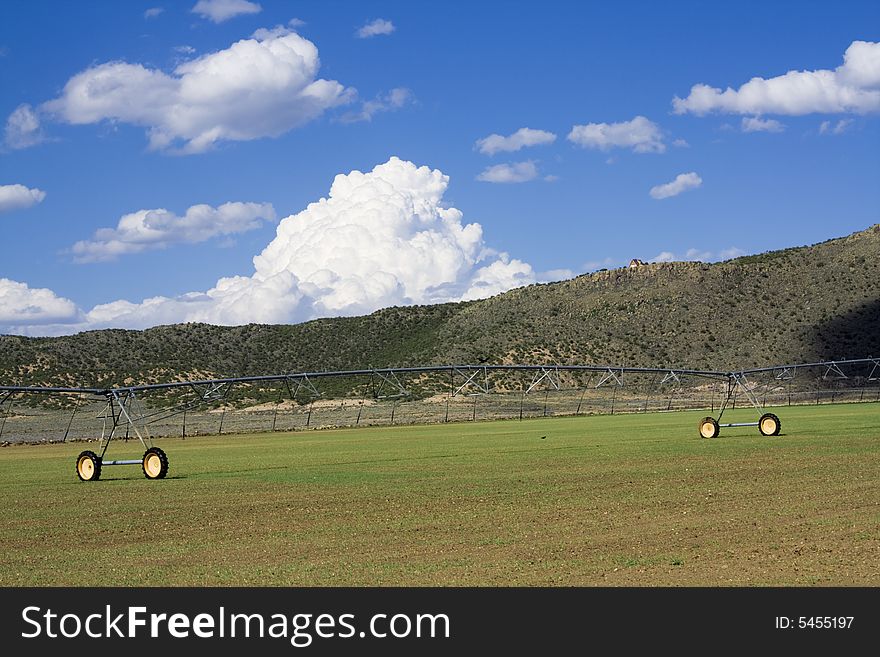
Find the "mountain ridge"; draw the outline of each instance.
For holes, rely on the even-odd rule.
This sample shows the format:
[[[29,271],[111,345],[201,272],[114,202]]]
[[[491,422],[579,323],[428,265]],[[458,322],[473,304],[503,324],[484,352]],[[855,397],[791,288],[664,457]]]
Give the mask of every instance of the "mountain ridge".
[[[319,319],[295,325],[247,325],[230,327],[201,324],[176,324],[142,330],[106,329],[53,338],[0,336],[0,381],[7,385],[111,385],[286,372],[468,362],[557,364],[562,363],[611,364],[631,366],[730,369],[794,362],[880,355],[880,223],[860,232],[808,246],[794,247],[712,263],[690,262],[656,263],[599,271],[559,282],[529,285],[483,300],[427,306],[390,307],[365,316]]]

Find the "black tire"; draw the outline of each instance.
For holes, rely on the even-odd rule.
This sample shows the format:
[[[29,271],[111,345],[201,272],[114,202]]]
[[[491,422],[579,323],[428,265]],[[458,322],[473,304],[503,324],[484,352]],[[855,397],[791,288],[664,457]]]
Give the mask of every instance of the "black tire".
[[[157,447],[149,447],[143,455],[142,467],[145,477],[149,479],[164,479],[167,474],[169,467],[168,459],[164,451]]]
[[[77,477],[82,481],[95,481],[99,480],[101,473],[101,458],[97,456],[94,452],[87,450],[80,453],[77,458],[75,466]]]
[[[775,414],[769,413],[765,413],[759,420],[758,426],[761,434],[765,436],[775,436],[779,435],[781,428],[781,421]]]
[[[710,439],[718,436],[720,431],[718,423],[715,419],[710,416],[706,416],[699,422],[698,429],[699,433],[702,438]]]

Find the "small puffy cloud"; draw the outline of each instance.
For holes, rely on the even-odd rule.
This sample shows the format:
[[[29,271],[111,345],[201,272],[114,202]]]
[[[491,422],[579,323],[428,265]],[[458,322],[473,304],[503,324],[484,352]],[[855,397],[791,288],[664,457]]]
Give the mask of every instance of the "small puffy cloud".
[[[637,116],[630,121],[615,123],[591,123],[583,125],[575,125],[566,138],[578,146],[606,151],[614,147],[629,148],[638,153],[661,153],[666,150],[666,146],[663,142],[663,136],[659,126],[643,116]]]
[[[780,132],[784,131],[786,126],[778,121],[773,119],[762,119],[758,117],[743,117],[741,124],[741,128],[743,132]]]
[[[351,123],[365,121],[369,122],[378,113],[395,111],[407,105],[415,102],[415,98],[410,90],[405,88],[395,88],[385,94],[379,94],[372,100],[363,102],[362,106],[360,110],[345,113],[340,119],[343,123]]]
[[[149,19],[156,18],[164,12],[164,7],[153,7],[147,9],[144,13],[144,18]]]
[[[391,21],[383,19],[375,19],[360,27],[355,33],[357,37],[363,39],[381,35],[388,35],[395,31],[395,27]]]
[[[823,121],[820,125],[819,130],[819,134],[826,135],[840,135],[847,131],[854,121],[851,119],[841,119],[835,123],[827,120]]]
[[[173,48],[174,51],[185,55],[189,55],[193,54],[197,51],[194,47],[188,45],[180,45],[182,46],[177,46]]]
[[[294,29],[301,27],[306,25],[306,21],[295,17],[288,20],[288,26]]]
[[[542,130],[538,130],[525,127],[506,137],[498,134],[492,134],[487,137],[477,140],[475,145],[478,151],[484,154],[493,155],[499,152],[514,152],[526,147],[553,143],[557,138],[555,134]]]
[[[259,4],[245,0],[199,0],[190,11],[216,23],[220,23],[240,15],[253,14],[261,12],[262,8]]]
[[[668,251],[663,251],[654,257],[651,261],[657,263],[681,261],[710,262],[727,260],[745,255],[744,251],[736,247],[729,247],[718,252],[717,254],[711,251],[694,248],[688,249],[684,257],[678,258],[675,253]]]
[[[690,145],[685,139],[680,138],[676,139],[672,142],[672,146],[679,148],[686,148],[690,147]]]
[[[175,298],[155,297],[137,303],[121,300],[95,306],[73,324],[53,325],[49,321],[17,326],[14,332],[35,335],[58,334],[105,327],[136,328],[191,321],[230,325],[250,323],[292,323],[320,317],[361,314],[394,305],[439,303],[482,298],[539,280],[530,265],[486,246],[479,223],[464,224],[462,212],[442,202],[449,180],[442,172],[394,158],[366,173],[358,171],[337,175],[327,196],[279,222],[274,240],[255,258],[253,275],[222,278],[209,291],[188,293]],[[70,307],[64,321],[76,310]]]
[[[546,271],[538,274],[539,282],[553,282],[567,280],[576,276],[576,274],[573,270],[566,268],[560,268]]]
[[[782,75],[767,79],[755,77],[735,90],[729,86],[725,91],[702,83],[694,85],[686,98],[675,97],[672,102],[675,114],[692,113],[700,116],[712,112],[759,115],[764,114],[799,115],[814,113],[871,113],[880,111],[880,43],[853,41],[844,54],[844,63],[834,70],[790,71]]]
[[[0,277],[0,333],[14,333],[18,327],[36,324],[54,324],[75,322],[81,319],[81,313],[73,302],[57,295],[49,289],[41,288],[30,288],[27,284]]]
[[[534,162],[530,160],[522,162],[500,164],[488,167],[477,176],[477,180],[486,182],[497,183],[521,183],[533,180],[538,176],[538,171]]]
[[[694,172],[688,172],[690,173],[680,174],[671,182],[652,187],[649,193],[651,197],[658,200],[676,196],[686,191],[700,187],[703,181],[698,174]]]
[[[616,263],[617,261],[610,257],[606,257],[601,260],[593,260],[585,262],[582,266],[583,271],[592,272],[604,268],[608,268]]]
[[[6,147],[13,149],[20,149],[30,147],[46,140],[42,130],[39,116],[29,104],[21,104],[9,116],[5,125],[4,140]]]
[[[104,121],[121,122],[146,127],[151,149],[191,153],[204,152],[220,141],[244,141],[267,137],[276,137],[319,116],[328,109],[350,102],[355,92],[335,81],[316,78],[320,63],[317,49],[312,42],[283,28],[259,31],[251,38],[238,41],[227,49],[207,54],[178,65],[171,74],[141,65],[117,61],[96,65],[72,77],[65,85],[60,97],[44,104],[43,108],[59,119],[71,124],[92,124]]]
[[[469,287],[460,298],[461,301],[469,301],[491,297],[511,289],[535,282],[536,278],[533,269],[528,263],[515,259],[510,260],[508,254],[502,253],[499,258],[489,265],[479,268],[475,273]]]
[[[672,262],[676,260],[675,255],[671,252],[667,251],[663,251],[650,260],[653,262],[661,263],[664,262]]]
[[[29,188],[20,184],[13,184],[11,185],[0,185],[0,213],[16,210],[28,208],[43,201],[46,195],[45,191],[35,188]]]
[[[711,251],[704,251],[694,248],[690,248],[686,253],[685,259],[689,261],[700,261],[702,262],[711,259],[712,255]]]
[[[164,209],[142,210],[122,216],[116,228],[103,228],[96,231],[92,240],[77,242],[71,249],[75,262],[82,263],[112,260],[121,255],[163,248],[180,243],[200,243],[215,237],[242,233],[259,228],[264,221],[275,221],[275,211],[271,204],[229,202],[215,208],[204,204],[191,206],[182,217]]]

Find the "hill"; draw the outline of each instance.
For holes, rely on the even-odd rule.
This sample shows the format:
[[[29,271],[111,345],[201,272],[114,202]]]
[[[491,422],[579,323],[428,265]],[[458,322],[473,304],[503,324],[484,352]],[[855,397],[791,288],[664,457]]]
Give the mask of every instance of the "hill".
[[[105,385],[167,381],[185,377],[207,377],[457,362],[584,363],[724,369],[880,354],[880,224],[864,231],[811,246],[793,248],[711,264],[692,262],[659,263],[597,272],[562,282],[527,286],[485,300],[453,304],[388,308],[363,317],[321,319],[297,325],[251,325],[227,327],[197,324],[162,326],[142,331],[102,330],[55,338],[0,337],[0,381],[7,384]]]

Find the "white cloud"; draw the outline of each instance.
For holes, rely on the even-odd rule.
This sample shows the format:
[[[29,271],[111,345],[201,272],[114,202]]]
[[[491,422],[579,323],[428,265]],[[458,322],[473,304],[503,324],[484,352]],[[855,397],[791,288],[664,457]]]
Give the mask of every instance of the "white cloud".
[[[189,55],[193,54],[197,51],[194,47],[188,45],[180,45],[182,46],[177,46],[173,48],[174,51],[185,55]]]
[[[263,10],[259,4],[245,0],[199,0],[190,11],[216,23],[220,23],[240,15],[253,14],[258,13]]]
[[[573,270],[566,268],[560,268],[541,272],[537,275],[541,282],[553,282],[567,280],[576,276],[576,274]]]
[[[717,254],[711,251],[692,248],[688,249],[684,257],[679,258],[675,253],[668,251],[663,251],[649,261],[657,263],[681,261],[710,262],[721,261],[739,257],[746,254],[744,251],[736,247],[729,247],[718,252]]]
[[[606,257],[601,260],[586,261],[582,266],[583,271],[592,272],[604,268],[606,269],[615,264],[617,261],[610,257]]]
[[[380,35],[388,35],[395,31],[395,27],[391,21],[383,19],[376,19],[360,27],[356,32],[356,36],[359,38],[369,38]]]
[[[557,138],[555,134],[542,130],[532,129],[525,127],[506,137],[498,134],[492,134],[487,137],[477,140],[475,145],[478,151],[484,154],[493,155],[499,152],[514,152],[526,147],[553,143]]]
[[[9,116],[5,125],[4,142],[7,147],[13,149],[20,149],[29,147],[45,141],[39,117],[29,104],[21,104]]]
[[[711,251],[702,251],[698,249],[694,248],[690,248],[686,253],[685,259],[689,261],[707,261],[711,259],[712,255]]]
[[[264,221],[275,221],[275,211],[271,204],[228,202],[216,208],[203,204],[190,207],[182,217],[164,209],[142,210],[121,217],[116,228],[103,228],[96,231],[92,240],[76,242],[71,249],[75,262],[82,263],[112,260],[123,254],[139,253],[146,250],[161,249],[177,243],[199,243],[215,237],[243,233],[260,227]]]
[[[784,131],[786,126],[778,121],[773,119],[762,119],[758,117],[742,117],[741,128],[743,132],[780,132]]]
[[[306,25],[306,21],[295,17],[289,20],[287,24],[292,28],[296,28],[301,27]]]
[[[569,141],[584,148],[593,148],[606,151],[614,147],[629,148],[638,153],[663,153],[666,149],[661,130],[657,125],[643,116],[637,116],[630,121],[615,123],[591,123],[584,125],[574,125],[567,137]]]
[[[667,251],[663,251],[654,257],[650,262],[656,262],[660,263],[665,262],[671,262],[675,261],[675,255],[671,252]]]
[[[43,288],[30,288],[26,284],[0,277],[0,333],[15,333],[18,327],[36,324],[60,324],[74,322],[81,319],[80,312],[72,301],[55,295],[51,290]]]
[[[375,99],[363,102],[360,110],[345,113],[340,120],[345,123],[351,123],[363,121],[371,121],[374,115],[378,113],[395,111],[407,105],[415,102],[415,98],[410,90],[405,88],[395,88],[385,94],[379,94]]]
[[[153,7],[147,9],[144,13],[144,18],[149,19],[156,18],[164,12],[164,7]]]
[[[474,274],[468,288],[461,297],[455,300],[468,301],[486,298],[499,294],[508,290],[535,282],[536,278],[533,269],[529,264],[517,259],[510,259],[507,254],[501,253],[499,258],[490,264],[479,269]]]
[[[43,201],[46,195],[45,191],[35,188],[29,188],[20,184],[13,184],[11,185],[0,185],[0,213],[15,210],[28,208]]]
[[[201,152],[224,140],[239,141],[278,136],[321,115],[327,109],[350,102],[355,93],[333,80],[315,79],[319,68],[318,50],[312,42],[283,28],[259,31],[251,38],[238,41],[227,49],[205,55],[181,64],[170,74],[140,65],[116,61],[94,66],[72,77],[66,84],[60,97],[43,105],[46,111],[71,124],[94,124],[105,120],[122,122],[146,127],[151,149],[193,153]]]
[[[171,298],[157,297],[137,303],[122,300],[96,306],[74,324],[53,325],[46,323],[16,327],[15,332],[36,335],[54,334],[106,327],[141,328],[166,323],[197,321],[226,324],[299,322],[318,317],[367,313],[390,305],[425,304],[481,298],[538,280],[532,266],[486,247],[479,223],[462,224],[463,213],[442,203],[449,179],[442,172],[394,158],[366,173],[356,171],[336,177],[327,196],[279,222],[275,238],[254,260],[254,274],[220,279],[212,289]]]
[[[680,138],[673,140],[672,145],[675,147],[681,148],[685,148],[690,147],[690,144],[684,139]]]
[[[477,180],[486,182],[497,183],[520,183],[529,181],[535,179],[538,175],[538,171],[534,161],[528,161],[505,164],[500,164],[488,167],[477,176]]]
[[[812,113],[868,113],[880,111],[880,43],[853,41],[844,54],[844,63],[834,70],[790,71],[783,75],[767,79],[755,77],[735,90],[729,87],[723,91],[705,84],[694,84],[687,98],[676,97],[672,100],[675,113],[682,114],[689,112],[699,115],[715,112],[758,115],[762,114],[801,115]]]
[[[688,172],[690,173],[680,174],[671,182],[652,187],[649,193],[652,198],[659,200],[675,196],[691,189],[697,188],[701,186],[702,180],[699,175],[694,172]]]
[[[826,120],[820,124],[819,133],[825,135],[840,135],[847,131],[853,123],[853,119],[842,119],[834,123],[833,122]]]

